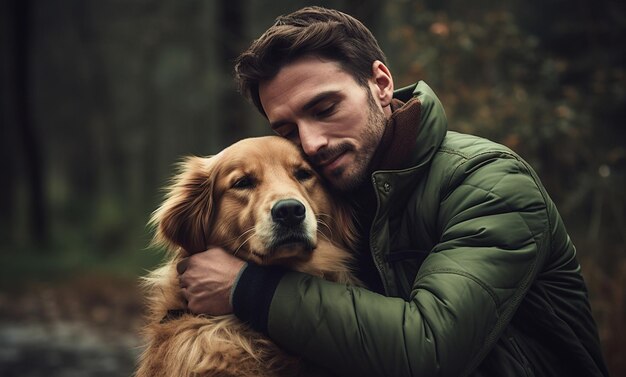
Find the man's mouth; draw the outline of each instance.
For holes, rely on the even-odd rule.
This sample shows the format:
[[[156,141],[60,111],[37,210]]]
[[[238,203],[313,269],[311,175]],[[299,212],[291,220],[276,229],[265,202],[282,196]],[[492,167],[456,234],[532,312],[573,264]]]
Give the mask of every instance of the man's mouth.
[[[315,155],[310,157],[311,162],[315,165],[320,168],[324,168],[329,165],[331,165],[347,152],[351,150],[351,146],[347,143],[343,143],[336,146],[324,148]]]
[[[318,166],[323,167],[325,167],[331,165],[339,159],[345,152],[346,151],[344,151],[337,154],[318,163]]]
[[[317,165],[327,175],[331,174],[339,168],[348,150],[345,150],[340,153],[336,155],[329,159],[327,159]]]

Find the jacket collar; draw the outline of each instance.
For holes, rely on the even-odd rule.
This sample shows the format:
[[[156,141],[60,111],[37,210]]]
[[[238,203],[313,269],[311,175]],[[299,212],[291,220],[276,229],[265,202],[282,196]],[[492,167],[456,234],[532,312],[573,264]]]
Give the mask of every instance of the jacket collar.
[[[368,175],[378,171],[395,171],[423,165],[431,160],[443,140],[447,130],[447,121],[443,107],[437,97],[427,84],[422,81],[415,84],[395,91],[391,104],[392,114],[388,120],[380,142],[370,164]]]
[[[388,122],[380,144],[372,159],[368,173],[370,177],[383,175],[387,177],[378,181],[374,178],[374,187],[371,180],[363,185],[352,193],[352,200],[361,216],[365,218],[373,218],[376,208],[370,204],[376,201],[375,191],[388,191],[391,186],[391,180],[395,181],[393,186],[399,189],[394,192],[404,191],[404,187],[410,186],[421,177],[414,172],[429,164],[443,140],[447,131],[447,123],[443,107],[433,91],[421,81],[413,85],[395,91],[392,106],[393,113]],[[397,173],[395,178],[390,177],[387,173]],[[407,175],[408,180],[402,179]]]
[[[413,168],[429,163],[442,143],[447,131],[447,119],[442,105],[437,96],[425,82],[420,81],[415,84],[399,89],[394,92],[394,98],[410,104],[412,98],[416,99],[420,104],[420,118],[413,121],[420,123],[414,125],[418,130],[412,154],[410,158],[409,165]]]
[[[379,170],[392,170],[401,169],[409,167],[419,128],[416,124],[416,120],[420,118],[420,110],[421,106],[417,99],[412,98],[406,103],[405,103],[393,97],[391,104],[392,114],[386,123],[383,135],[369,165],[368,175]]]

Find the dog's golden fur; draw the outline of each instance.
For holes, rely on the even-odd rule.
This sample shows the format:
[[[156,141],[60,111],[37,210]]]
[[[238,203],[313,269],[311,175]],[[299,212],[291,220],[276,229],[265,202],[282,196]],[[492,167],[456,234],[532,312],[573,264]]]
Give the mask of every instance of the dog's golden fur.
[[[149,305],[149,317],[145,332],[148,344],[139,362],[136,377],[263,376],[287,376],[304,374],[303,363],[296,357],[287,354],[266,337],[250,328],[232,315],[210,317],[185,314],[179,317],[164,320],[170,310],[186,308],[178,284],[176,263],[189,253],[201,252],[210,246],[222,246],[244,260],[263,265],[276,264],[334,281],[350,284],[358,284],[350,273],[351,253],[356,238],[349,210],[323,188],[319,178],[294,145],[278,137],[263,137],[241,140],[211,158],[190,157],[184,162],[168,191],[165,201],[154,213],[151,222],[155,227],[155,241],[168,247],[171,256],[165,265],[149,274],[145,281]],[[277,202],[295,199],[304,206],[306,217],[298,227],[297,235],[284,236],[271,213]]]

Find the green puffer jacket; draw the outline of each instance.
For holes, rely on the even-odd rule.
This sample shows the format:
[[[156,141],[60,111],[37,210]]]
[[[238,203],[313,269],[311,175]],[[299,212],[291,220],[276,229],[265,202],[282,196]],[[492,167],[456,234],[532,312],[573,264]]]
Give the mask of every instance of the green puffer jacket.
[[[386,297],[361,288],[347,287],[295,272],[289,272],[280,279],[269,308],[267,327],[270,336],[285,348],[307,357],[342,376],[608,376],[601,354],[597,333],[575,251],[556,208],[530,166],[508,148],[480,138],[448,131],[444,111],[437,97],[424,82],[395,92],[397,98],[407,102],[414,95],[421,103],[421,119],[412,167],[404,170],[375,172],[371,178],[377,194],[378,205],[371,231],[370,246],[386,292]]]

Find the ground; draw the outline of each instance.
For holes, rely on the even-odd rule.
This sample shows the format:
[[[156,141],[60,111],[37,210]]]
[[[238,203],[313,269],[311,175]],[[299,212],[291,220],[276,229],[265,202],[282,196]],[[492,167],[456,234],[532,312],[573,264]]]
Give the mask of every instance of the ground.
[[[141,297],[135,280],[100,276],[74,278],[62,281],[29,283],[21,287],[2,287],[0,291],[0,376],[7,377],[20,376],[72,377],[119,376],[127,377],[132,375],[137,358],[143,348],[139,334],[143,318]]]

